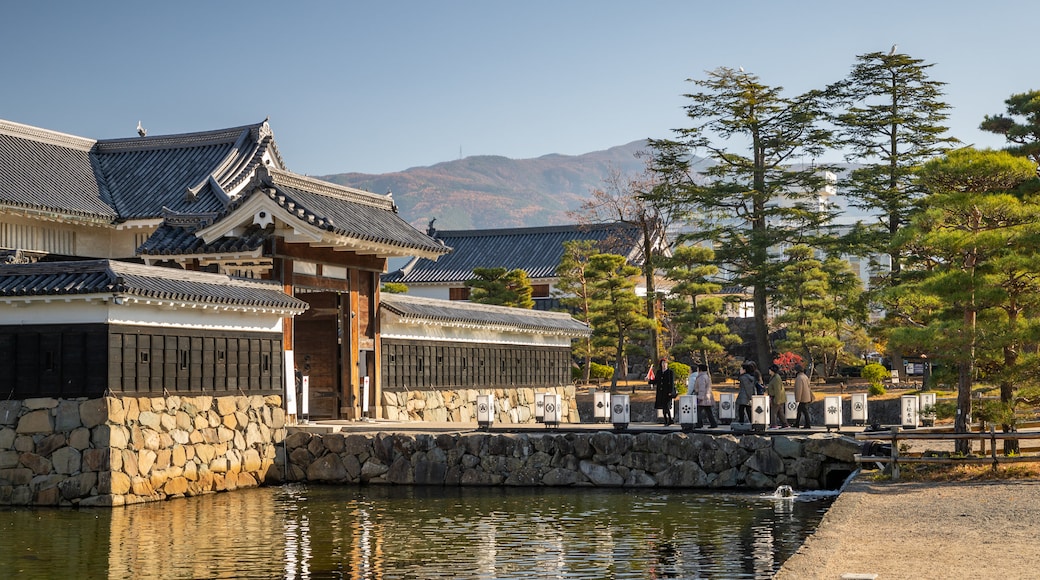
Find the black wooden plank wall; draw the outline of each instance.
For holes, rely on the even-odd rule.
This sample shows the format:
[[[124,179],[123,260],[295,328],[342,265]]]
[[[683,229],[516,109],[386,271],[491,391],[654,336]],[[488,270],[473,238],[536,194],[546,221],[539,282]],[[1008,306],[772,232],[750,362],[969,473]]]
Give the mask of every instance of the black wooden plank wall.
[[[544,387],[570,383],[570,349],[566,347],[533,347],[490,344],[460,344],[423,341],[383,339],[381,347],[383,388],[390,390],[401,388],[472,388],[504,386]]]
[[[0,396],[13,398],[102,396],[107,392],[158,395],[165,393],[275,393],[283,390],[283,370],[282,335],[277,333],[244,333],[123,326],[93,325],[31,325],[0,328]]]

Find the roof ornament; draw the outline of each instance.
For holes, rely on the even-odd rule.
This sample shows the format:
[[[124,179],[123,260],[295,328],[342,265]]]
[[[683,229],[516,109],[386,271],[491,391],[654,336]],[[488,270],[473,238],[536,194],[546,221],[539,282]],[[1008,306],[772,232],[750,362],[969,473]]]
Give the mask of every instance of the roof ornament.
[[[431,237],[435,237],[436,231],[434,224],[437,218],[434,218],[429,221],[426,233]]]
[[[142,125],[140,119],[137,125],[137,132],[140,137],[144,137],[147,135],[147,131]]]

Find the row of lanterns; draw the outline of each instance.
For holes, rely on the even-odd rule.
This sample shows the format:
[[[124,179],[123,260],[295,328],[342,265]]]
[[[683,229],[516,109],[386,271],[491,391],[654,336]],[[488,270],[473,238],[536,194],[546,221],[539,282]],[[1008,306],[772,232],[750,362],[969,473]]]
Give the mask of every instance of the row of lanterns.
[[[600,423],[611,422],[617,430],[626,429],[630,422],[630,395],[594,392],[594,421]],[[933,424],[936,395],[932,393],[922,393],[918,395],[902,395],[900,409],[902,428],[910,428]],[[547,393],[535,393],[535,420],[549,428],[556,428],[560,425],[562,399],[559,395]],[[678,396],[674,415],[678,424],[686,431],[691,430],[698,420],[696,396],[690,395]],[[766,395],[754,395],[752,399],[752,420],[750,428],[756,431],[766,430],[770,423],[770,397]],[[842,410],[842,396],[824,396],[824,426],[828,429],[840,429],[843,423]],[[494,397],[490,395],[477,395],[477,420],[479,428],[488,430],[493,423],[495,414]],[[868,420],[867,393],[853,393],[851,397],[851,422],[857,425],[866,425]],[[732,423],[736,418],[735,394],[723,392],[720,396],[718,416],[723,423]],[[787,393],[784,410],[786,419],[795,420],[797,416],[797,405],[793,393]]]

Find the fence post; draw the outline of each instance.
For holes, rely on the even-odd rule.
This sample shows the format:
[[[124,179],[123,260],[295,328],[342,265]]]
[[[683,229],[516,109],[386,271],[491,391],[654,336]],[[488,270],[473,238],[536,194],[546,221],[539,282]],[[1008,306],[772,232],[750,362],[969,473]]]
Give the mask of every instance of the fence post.
[[[992,453],[992,460],[993,458],[992,468],[993,472],[997,472],[998,464],[997,453],[995,439],[995,430],[993,424],[990,427],[990,433]],[[1005,441],[1005,446],[1006,444],[1006,438]]]
[[[893,481],[898,481],[900,474],[898,462],[899,453],[898,444],[898,437],[899,427],[894,425],[891,429],[892,438],[891,443],[891,476]]]

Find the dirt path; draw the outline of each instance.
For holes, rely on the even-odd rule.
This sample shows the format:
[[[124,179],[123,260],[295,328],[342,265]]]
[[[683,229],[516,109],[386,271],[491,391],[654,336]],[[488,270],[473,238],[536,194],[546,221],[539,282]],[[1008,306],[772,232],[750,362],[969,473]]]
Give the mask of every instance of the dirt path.
[[[876,579],[1040,579],[1040,480],[1025,480],[971,483],[875,483],[860,475],[836,500],[815,532],[774,578],[784,580],[841,579],[845,573],[865,575],[848,577],[870,578],[869,574],[877,574]]]

